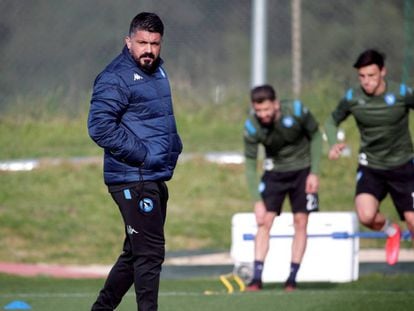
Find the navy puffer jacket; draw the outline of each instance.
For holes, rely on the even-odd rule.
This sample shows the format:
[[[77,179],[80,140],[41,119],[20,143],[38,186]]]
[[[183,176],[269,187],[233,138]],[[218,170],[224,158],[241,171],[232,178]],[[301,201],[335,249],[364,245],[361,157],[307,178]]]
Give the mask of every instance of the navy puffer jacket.
[[[182,144],[177,131],[175,119],[173,111],[170,87],[167,75],[161,65],[151,74],[145,72],[140,69],[125,46],[122,53],[109,64],[98,76],[95,80],[88,120],[88,128],[90,137],[104,150],[104,180],[107,185],[112,185],[140,181],[167,181],[171,178],[179,156],[182,150]]]

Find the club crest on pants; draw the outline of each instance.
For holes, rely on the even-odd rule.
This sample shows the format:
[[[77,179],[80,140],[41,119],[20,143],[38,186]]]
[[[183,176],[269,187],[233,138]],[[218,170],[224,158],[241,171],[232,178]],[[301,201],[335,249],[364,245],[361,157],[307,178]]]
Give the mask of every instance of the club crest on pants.
[[[143,198],[139,203],[139,209],[143,212],[148,213],[152,211],[154,207],[154,203],[153,203],[152,199],[148,198]]]

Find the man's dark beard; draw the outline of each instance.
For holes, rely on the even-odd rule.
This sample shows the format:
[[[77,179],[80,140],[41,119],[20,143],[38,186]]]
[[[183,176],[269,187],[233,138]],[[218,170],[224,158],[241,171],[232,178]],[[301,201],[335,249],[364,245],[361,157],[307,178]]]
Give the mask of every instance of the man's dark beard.
[[[149,73],[153,73],[159,65],[160,59],[158,58],[151,63],[146,63],[142,64],[139,60],[136,60],[137,65],[145,72]],[[140,56],[143,57],[149,57],[153,59],[156,57],[151,53],[147,53]]]

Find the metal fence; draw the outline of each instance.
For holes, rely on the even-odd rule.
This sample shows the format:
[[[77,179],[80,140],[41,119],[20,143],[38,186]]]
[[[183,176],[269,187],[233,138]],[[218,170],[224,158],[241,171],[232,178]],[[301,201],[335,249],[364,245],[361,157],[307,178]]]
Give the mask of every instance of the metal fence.
[[[60,99],[60,104],[72,109],[78,109],[86,104],[79,99],[89,92],[95,77],[111,59],[121,51],[130,20],[139,11],[153,11],[160,15],[166,26],[162,54],[172,82],[174,92],[205,104],[221,102],[236,94],[247,94],[250,86],[252,0],[134,0],[113,1],[109,0],[0,0],[0,109],[12,104],[19,98],[28,105],[35,105],[43,97],[52,95]],[[359,52],[368,47],[378,48],[387,54],[387,63],[391,78],[413,83],[413,57],[414,52],[413,35],[413,0],[301,0],[301,75],[302,85],[310,87],[320,79],[328,78],[344,84],[349,84],[353,77],[352,64]],[[292,94],[292,9],[290,0],[267,0],[267,80],[288,96]]]

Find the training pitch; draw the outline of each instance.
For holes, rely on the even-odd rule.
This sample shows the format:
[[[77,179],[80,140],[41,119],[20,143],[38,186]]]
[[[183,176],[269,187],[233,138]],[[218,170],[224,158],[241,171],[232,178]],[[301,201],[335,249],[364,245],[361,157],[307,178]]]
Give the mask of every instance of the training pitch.
[[[287,293],[282,290],[282,283],[265,284],[264,290],[254,293],[239,292],[236,286],[233,294],[228,294],[226,289],[217,277],[198,279],[161,280],[159,307],[159,311],[200,311],[223,310],[229,311],[272,310],[317,310],[342,311],[340,310],[366,311],[413,310],[414,302],[414,273],[383,274],[378,272],[362,276],[358,281],[347,283],[301,283],[299,289],[293,292]],[[0,306],[3,311],[8,306],[24,304],[32,310],[52,311],[81,310],[89,310],[104,280],[100,279],[58,279],[46,277],[25,278],[0,274]],[[121,311],[135,310],[136,306],[134,293],[130,290],[117,310]]]

